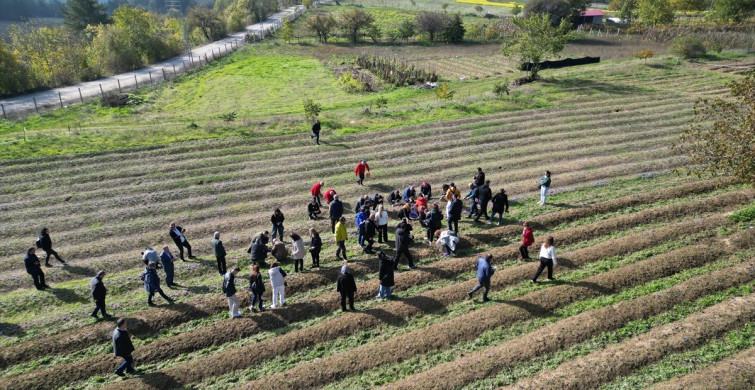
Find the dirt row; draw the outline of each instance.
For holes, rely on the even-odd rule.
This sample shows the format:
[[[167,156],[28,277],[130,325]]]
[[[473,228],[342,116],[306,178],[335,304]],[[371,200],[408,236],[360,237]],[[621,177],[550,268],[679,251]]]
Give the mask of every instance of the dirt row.
[[[680,249],[594,276],[578,282],[559,285],[527,294],[517,299],[503,301],[441,323],[401,335],[385,341],[364,345],[358,348],[299,365],[294,368],[248,383],[243,387],[247,389],[296,389],[317,387],[381,365],[397,363],[417,355],[445,349],[457,343],[472,340],[487,330],[509,325],[522,320],[549,315],[552,311],[578,301],[598,296],[611,294],[667,276],[714,261],[726,253],[729,248],[723,248],[719,241]],[[177,369],[176,374],[186,374],[183,370]],[[168,375],[173,379],[183,375]]]
[[[755,388],[755,347],[753,347],[707,367],[699,371],[685,375],[657,384],[650,389],[654,390],[687,390],[708,389],[747,390]]]
[[[563,232],[554,232],[561,245],[577,242],[587,237],[596,237],[614,230],[638,225],[651,221],[672,220],[693,212],[717,210],[732,204],[738,204],[743,201],[736,196],[711,201],[695,200],[674,205],[662,206],[666,213],[650,209],[583,226]],[[0,353],[0,365],[10,365],[36,357],[73,351],[106,341],[111,330],[109,324],[101,323],[68,332],[65,338],[52,336],[29,341],[5,348]],[[183,303],[164,308],[154,308],[129,316],[131,331],[136,335],[151,333],[163,328],[224,311],[227,307],[222,297],[213,297],[189,303]],[[402,274],[396,288],[400,291],[402,282],[412,286],[412,281],[427,281],[430,276],[433,280],[458,274],[466,269],[469,259],[457,258],[436,262],[426,271],[415,271]],[[624,200],[603,202],[587,208],[563,211],[537,218],[544,225],[557,225],[590,215],[590,210],[599,213],[618,208],[624,203],[634,203],[635,198],[629,197]],[[331,267],[319,271],[300,275],[289,283],[289,295],[332,283],[337,275],[337,267]],[[474,235],[462,242],[461,249],[484,243],[489,244],[497,241],[503,236],[519,233],[521,226],[507,226]],[[516,257],[519,245],[515,243],[492,251],[496,256],[495,262]],[[377,261],[358,261],[351,264],[355,275],[377,272]],[[318,313],[326,309],[318,304],[319,310],[308,314]],[[434,251],[434,248],[424,247],[424,251]],[[298,317],[285,316],[289,319]]]
[[[533,332],[485,349],[469,354],[450,362],[438,365],[426,371],[407,377],[383,387],[383,389],[456,389],[473,382],[494,376],[503,369],[548,353],[558,351],[588,339],[602,332],[610,332],[623,326],[629,322],[657,315],[678,305],[720,291],[755,280],[755,259],[746,263],[733,266],[705,275],[697,276],[668,289],[603,308],[588,311],[543,327]]]
[[[698,200],[660,207],[671,211],[664,214],[650,209],[637,213],[625,215],[562,232],[554,232],[559,241],[557,245],[565,245],[582,240],[586,236],[594,238],[617,229],[635,226],[649,221],[672,220],[693,212],[702,212],[701,207],[710,211],[733,204],[739,204],[742,200],[737,197],[730,197],[725,200],[718,197],[715,202]],[[110,324],[100,323],[68,332],[65,338],[54,336],[33,340],[5,348],[0,353],[0,365],[8,365],[41,356],[73,351],[108,340],[110,330]],[[223,297],[214,297],[164,308],[149,309],[129,316],[131,332],[136,335],[152,333],[160,329],[221,312],[227,309]],[[634,196],[600,203],[590,207],[562,211],[534,219],[542,226],[554,226],[596,213],[602,213],[632,205],[638,200]],[[435,274],[434,280],[451,275],[456,270],[466,270],[469,259],[447,259],[436,263],[426,271],[415,271],[402,274],[396,290],[401,290],[402,282],[412,286],[411,281],[421,281]],[[290,281],[288,289],[290,295],[334,282],[338,267],[331,267],[315,272],[303,274]],[[462,242],[461,248],[498,241],[503,236],[519,233],[521,226],[507,226],[474,235]],[[355,275],[373,273],[377,271],[376,261],[358,261],[351,264]],[[493,250],[496,256],[495,262],[517,256],[518,243]],[[643,238],[653,238],[643,234],[639,239],[635,238],[631,243],[641,243]],[[433,248],[424,247],[424,251],[433,251]],[[669,191],[669,196],[674,196],[676,191]],[[417,277],[421,272],[425,277]],[[658,194],[657,201],[663,196]],[[697,225],[696,229],[705,228]],[[297,317],[285,316],[290,319]]]
[[[649,331],[617,344],[610,345],[605,348],[560,365],[554,369],[542,371],[534,377],[519,382],[505,389],[541,389],[545,387],[576,390],[588,388],[596,388],[603,384],[658,360],[667,354],[681,352],[702,345],[713,338],[721,336],[728,331],[755,319],[755,293],[717,304],[682,320]]]

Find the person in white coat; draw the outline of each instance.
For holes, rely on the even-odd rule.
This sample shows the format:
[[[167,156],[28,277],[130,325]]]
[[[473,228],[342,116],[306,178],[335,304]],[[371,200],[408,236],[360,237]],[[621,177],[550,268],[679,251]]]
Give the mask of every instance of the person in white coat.
[[[294,261],[295,268],[295,272],[304,271],[303,260],[305,253],[305,247],[304,243],[302,239],[299,235],[295,233],[291,233],[290,237],[292,241],[291,248],[291,256]]]
[[[539,255],[540,263],[539,267],[536,273],[532,279],[531,278],[531,283],[536,283],[538,278],[542,272],[546,267],[548,271],[547,280],[550,281],[554,280],[553,277],[553,268],[557,263],[555,248],[554,243],[554,239],[552,236],[548,236],[545,241],[542,245]]]
[[[375,214],[375,218],[378,228],[377,230],[378,234],[378,243],[388,242],[388,230],[389,216],[387,212],[382,204],[380,204],[377,209]]]
[[[285,278],[287,275],[285,271],[279,267],[278,262],[273,262],[270,269],[268,270],[272,291],[272,298],[273,304],[269,307],[273,309],[275,308],[285,306],[285,284],[286,286]]]
[[[445,256],[456,255],[456,248],[459,241],[459,237],[455,233],[453,230],[445,230],[441,232],[440,231],[436,243]]]

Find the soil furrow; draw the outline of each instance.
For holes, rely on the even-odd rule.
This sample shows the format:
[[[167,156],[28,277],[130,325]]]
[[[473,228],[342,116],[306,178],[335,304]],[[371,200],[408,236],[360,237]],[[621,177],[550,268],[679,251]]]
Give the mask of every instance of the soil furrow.
[[[719,389],[742,390],[755,388],[755,348],[750,348],[696,372],[685,375],[657,384],[650,389],[654,390],[686,390]]]

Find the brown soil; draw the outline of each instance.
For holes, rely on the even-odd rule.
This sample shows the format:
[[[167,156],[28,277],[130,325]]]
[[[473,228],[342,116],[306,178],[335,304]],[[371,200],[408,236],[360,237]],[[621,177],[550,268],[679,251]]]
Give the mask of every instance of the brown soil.
[[[652,387],[653,390],[686,390],[709,389],[719,389],[742,390],[755,388],[755,347],[753,347],[721,361],[699,371],[695,372],[660,383]]]

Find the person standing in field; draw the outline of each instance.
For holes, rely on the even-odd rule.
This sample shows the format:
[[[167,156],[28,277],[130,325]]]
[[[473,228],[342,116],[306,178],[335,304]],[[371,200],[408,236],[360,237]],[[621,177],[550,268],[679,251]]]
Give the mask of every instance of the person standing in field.
[[[325,182],[321,181],[314,184],[311,189],[310,192],[312,196],[313,201],[315,201],[318,205],[318,206],[322,207],[321,199],[319,199],[323,196],[321,192]]]
[[[263,301],[262,297],[265,290],[264,283],[260,272],[260,268],[258,264],[252,264],[252,271],[250,275],[250,285],[249,289],[252,295],[251,305],[249,307],[250,311],[257,312],[257,309],[254,307],[256,302],[258,302],[259,311],[264,311]]]
[[[432,192],[431,186],[427,181],[423,181],[420,186],[420,193],[428,200],[431,198]]]
[[[313,199],[308,205],[307,207],[308,215],[310,220],[317,220],[319,215],[322,213],[320,209],[320,206],[317,201]]]
[[[49,234],[49,230],[47,227],[43,227],[39,236],[36,242],[37,247],[42,249],[46,252],[45,267],[51,267],[51,264],[49,262],[51,255],[64,265],[66,264],[66,261],[62,259],[56,251],[52,249],[52,241]]]
[[[470,183],[469,186],[470,191],[468,193],[463,199],[470,199],[471,204],[467,214],[467,218],[471,218],[473,214],[477,214],[478,199],[479,201],[478,194],[478,189],[480,189],[473,184],[475,183]]]
[[[362,237],[363,243],[366,242],[367,244],[363,249],[363,253],[372,253],[372,249],[375,241],[374,237],[377,231],[376,218],[376,214],[371,212],[370,216],[359,225],[359,232]]]
[[[346,221],[345,217],[341,217],[335,227],[334,237],[337,245],[336,257],[345,261],[348,261],[346,251],[345,242],[348,237],[346,226]],[[343,257],[340,256],[342,252]]]
[[[130,374],[134,374],[136,372],[133,366],[134,364],[134,360],[132,354],[135,349],[131,341],[130,336],[126,329],[126,318],[121,318],[117,320],[117,326],[112,335],[113,350],[116,357],[120,357],[124,359],[122,363],[117,367],[114,373],[122,378],[124,375],[124,370]]]
[[[160,280],[156,270],[156,262],[150,262],[146,268],[143,275],[144,287],[148,294],[148,306],[157,306],[153,303],[152,299],[155,293],[159,293],[165,300],[172,304],[174,301],[164,293],[160,286]]]
[[[451,182],[448,188],[445,193],[445,198],[447,202],[451,202],[452,201],[452,197],[455,197],[455,199],[459,199],[461,197],[461,193],[459,189],[456,187],[454,182]]]
[[[407,219],[404,219],[398,226],[395,232],[395,246],[396,252],[393,260],[394,264],[394,270],[398,270],[398,266],[401,256],[403,255],[407,258],[408,268],[411,269],[415,269],[415,267],[411,253],[409,249],[411,243],[413,239],[413,235],[411,234],[412,228]]]
[[[435,232],[441,228],[442,224],[443,215],[441,212],[437,203],[434,203],[428,215],[427,219],[425,223],[427,227],[427,237],[428,243],[432,243],[435,235]]]
[[[342,217],[343,213],[343,204],[340,200],[339,195],[334,195],[334,199],[330,205],[329,210],[329,214],[331,222],[331,229],[332,233],[335,233],[335,227],[338,222]]]
[[[272,229],[272,237],[275,238],[277,231],[279,240],[283,241],[283,236],[284,228],[283,223],[285,219],[283,213],[277,207],[271,217]]]
[[[285,279],[287,275],[285,271],[280,267],[278,262],[273,262],[273,263],[268,271],[272,290],[272,302],[271,309],[282,307],[285,305],[285,288],[286,284]]]
[[[548,193],[551,182],[551,171],[545,171],[545,175],[540,179],[539,186],[540,191],[541,195],[541,199],[538,204],[542,206],[546,203]]]
[[[503,223],[503,212],[509,213],[509,204],[507,194],[503,188],[493,197],[492,202],[493,204],[491,214],[488,223],[492,223],[494,219],[496,212],[499,216],[498,226],[501,226]]]
[[[312,133],[311,138],[315,139],[317,145],[320,145],[319,140],[321,128],[321,125],[319,119],[316,119],[311,129]]]
[[[219,274],[223,276],[226,272],[226,251],[220,238],[220,233],[216,231],[213,236],[211,243],[216,259]]]
[[[357,165],[355,169],[355,174],[358,178],[357,183],[361,186],[363,186],[363,182],[365,178],[365,175],[370,177],[370,168],[366,160],[361,160]]]
[[[103,280],[105,275],[105,271],[99,271],[92,279],[90,282],[90,291],[96,306],[94,310],[90,315],[95,318],[98,318],[97,313],[98,311],[102,314],[103,318],[109,319],[113,317],[107,313],[106,308],[105,300],[106,298],[107,290],[104,285]]]
[[[390,258],[381,251],[378,252],[379,266],[379,275],[380,285],[377,297],[375,298],[391,298],[391,288],[394,284],[394,263]]]
[[[309,251],[312,258],[312,268],[319,268],[320,253],[322,248],[322,241],[318,232],[313,228],[309,228],[310,238]]]
[[[337,197],[337,194],[335,190],[331,188],[332,189],[328,189],[324,194],[323,197],[326,201],[329,206]]]
[[[477,172],[473,179],[473,184],[477,187],[482,186],[485,182],[485,174],[482,169],[483,168],[477,167]]]
[[[239,302],[236,296],[235,277],[239,271],[239,267],[235,266],[229,271],[224,275],[224,279],[222,289],[227,299],[230,314],[231,318],[239,318],[243,316],[239,309]]]
[[[478,187],[477,198],[478,196],[479,209],[476,215],[475,222],[479,222],[481,216],[486,220],[489,218],[488,213],[488,205],[492,197],[492,191],[489,186],[490,182],[488,179],[482,186]]]
[[[478,258],[476,262],[476,266],[478,282],[477,286],[467,293],[467,298],[472,299],[474,293],[478,291],[479,289],[484,288],[483,295],[483,302],[489,302],[488,294],[490,289],[491,278],[496,270],[489,264],[492,259],[492,254],[487,254],[484,258],[482,257]]]
[[[188,258],[192,259],[196,258],[192,255],[192,250],[191,246],[188,241],[184,235],[185,231],[182,227],[178,226],[173,221],[170,225],[169,235],[173,240],[176,245],[179,249],[179,256],[182,261],[186,261],[184,258],[184,252],[183,247],[187,248],[188,254]]]
[[[340,294],[340,300],[342,311],[346,312],[346,303],[347,297],[349,302],[349,307],[352,311],[356,310],[354,306],[354,295],[357,291],[357,287],[353,275],[350,274],[348,266],[342,265],[341,272],[337,280],[337,290]]]
[[[385,207],[381,204],[378,208],[375,214],[375,220],[377,225],[377,229],[378,243],[388,242],[388,227],[389,217],[388,213],[385,209]]]
[[[368,212],[366,207],[364,207],[359,209],[355,216],[355,225],[357,230],[358,238],[358,243],[360,247],[364,248],[364,236],[362,232],[361,226],[362,222],[368,219]]]
[[[170,251],[167,245],[162,248],[162,252],[160,254],[160,260],[161,264],[166,276],[166,284],[169,288],[173,288],[175,286],[174,279],[174,262],[175,258]]]
[[[24,263],[26,272],[32,276],[33,282],[37,290],[42,290],[46,288],[51,288],[45,282],[45,276],[43,271],[42,271],[39,258],[35,254],[36,249],[34,247],[30,247],[27,251],[27,253],[24,258]]]
[[[534,242],[534,237],[533,230],[528,222],[524,222],[523,226],[524,228],[522,235],[523,239],[522,244],[519,248],[520,253],[519,260],[530,260],[528,249]]]
[[[555,253],[554,239],[552,236],[548,236],[545,241],[542,245],[539,254],[540,264],[536,273],[532,279],[531,278],[531,283],[536,283],[538,278],[546,266],[548,271],[547,280],[550,281],[554,281],[552,273],[553,269],[553,266],[557,265],[556,252]]]
[[[447,221],[448,229],[453,231],[458,234],[458,222],[461,218],[463,210],[463,202],[452,194],[451,197],[451,201],[447,204],[446,208],[447,216]]]
[[[304,271],[303,260],[305,253],[304,243],[302,239],[299,235],[295,233],[291,233],[290,237],[292,241],[291,248],[291,256],[294,261],[295,267],[295,272]]]

